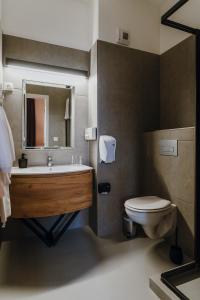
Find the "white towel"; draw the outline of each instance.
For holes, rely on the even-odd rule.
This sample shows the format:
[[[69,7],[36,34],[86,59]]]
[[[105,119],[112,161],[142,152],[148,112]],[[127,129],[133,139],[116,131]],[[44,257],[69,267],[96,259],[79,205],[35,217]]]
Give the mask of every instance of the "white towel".
[[[1,185],[3,189],[3,196],[0,200],[0,211],[1,223],[3,224],[2,227],[5,227],[7,220],[8,217],[11,216],[11,206],[10,201],[9,186],[11,182],[10,179],[10,175],[6,173],[0,173],[0,179]]]
[[[70,119],[70,100],[69,97],[66,101],[65,114],[64,119],[66,120]]]
[[[0,195],[4,194],[0,198],[0,213],[1,221],[3,224],[3,226],[5,226],[7,219],[11,214],[11,209],[9,192],[10,176],[11,171],[13,163],[15,159],[15,154],[13,138],[10,126],[4,110],[3,107],[0,107]]]
[[[10,173],[12,168],[13,162],[15,159],[15,155],[14,144],[11,129],[3,107],[0,107],[0,171],[4,173]]]

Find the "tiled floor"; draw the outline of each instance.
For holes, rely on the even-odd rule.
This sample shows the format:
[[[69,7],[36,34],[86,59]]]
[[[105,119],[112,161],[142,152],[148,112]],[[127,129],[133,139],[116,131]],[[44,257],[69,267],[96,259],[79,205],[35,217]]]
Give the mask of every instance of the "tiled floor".
[[[166,244],[162,241],[153,241],[146,238],[138,238],[134,240],[124,241],[122,240],[114,241],[96,238],[94,234],[88,228],[80,230],[73,230],[69,231],[56,247],[48,249],[39,240],[29,239],[19,242],[7,242],[3,243],[0,253],[0,299],[7,300],[16,299],[49,300],[53,299],[60,300],[115,300],[149,300],[158,299],[149,288],[149,278],[154,274],[159,273],[172,267],[166,254]]]

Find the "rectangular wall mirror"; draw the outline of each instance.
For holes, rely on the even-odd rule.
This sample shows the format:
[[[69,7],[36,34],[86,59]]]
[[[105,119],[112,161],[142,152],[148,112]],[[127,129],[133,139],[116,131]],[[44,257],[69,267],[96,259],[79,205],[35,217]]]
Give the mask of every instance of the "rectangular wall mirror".
[[[23,83],[24,98],[23,113],[23,149],[62,149],[72,147],[73,133],[73,87],[68,86],[24,80]]]

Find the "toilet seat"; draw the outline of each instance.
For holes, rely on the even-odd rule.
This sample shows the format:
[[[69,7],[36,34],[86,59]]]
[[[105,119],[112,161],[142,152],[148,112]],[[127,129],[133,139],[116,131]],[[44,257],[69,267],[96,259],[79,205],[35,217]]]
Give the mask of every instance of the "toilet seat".
[[[177,217],[176,209],[176,205],[173,204],[168,200],[155,196],[147,196],[145,197],[140,197],[127,200],[124,205],[126,213],[128,216],[134,223],[142,226],[144,231],[149,238],[153,239],[164,238],[172,234],[176,227],[176,215]]]
[[[163,199],[159,197],[155,196],[147,196],[143,197],[139,197],[127,200],[124,205],[125,205],[126,208],[130,210],[143,213],[144,212],[158,212],[166,210],[170,208],[171,207],[171,203],[169,200]]]

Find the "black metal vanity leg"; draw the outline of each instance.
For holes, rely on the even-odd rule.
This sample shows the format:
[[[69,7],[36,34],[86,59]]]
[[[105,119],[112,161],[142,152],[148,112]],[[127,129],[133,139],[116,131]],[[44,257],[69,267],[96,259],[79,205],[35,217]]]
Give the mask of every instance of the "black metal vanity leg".
[[[55,222],[47,233],[47,238],[49,242],[53,247],[54,244],[54,230],[56,230],[56,229],[60,224],[66,216],[65,214],[61,214],[63,215],[59,216]]]
[[[47,240],[46,235],[40,233],[40,231],[32,224],[31,223],[29,220],[25,219],[21,219],[21,220],[25,226],[29,228],[35,235],[49,247],[53,246],[52,245],[48,239]]]
[[[48,232],[42,224],[38,221],[37,220],[37,219],[32,218],[30,219],[36,226],[37,227],[46,234],[48,233]]]
[[[56,221],[52,226],[50,229],[50,233],[51,231],[53,234],[53,232],[63,219],[65,218],[66,214],[62,214],[62,215],[58,217]]]
[[[29,228],[35,235],[49,247],[56,245],[59,240],[72,223],[80,211],[76,211],[78,212],[74,212],[69,215],[64,214],[58,217],[57,219],[50,229],[51,230],[47,230],[38,220],[33,218],[29,219],[21,219],[21,220],[25,226]],[[58,232],[56,236],[54,238],[54,232],[57,228]],[[65,219],[66,216],[66,221]]]
[[[62,236],[72,223],[79,213],[81,211],[77,211],[77,212],[72,213],[69,219],[68,219],[66,223],[61,230],[54,239],[54,245],[56,245],[59,240]]]

